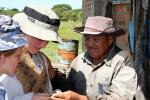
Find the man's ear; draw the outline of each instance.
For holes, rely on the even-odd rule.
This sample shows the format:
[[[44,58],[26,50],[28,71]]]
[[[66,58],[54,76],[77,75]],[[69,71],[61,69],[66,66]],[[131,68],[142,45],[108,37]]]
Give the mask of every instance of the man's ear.
[[[1,53],[0,58],[0,63],[3,64],[5,63],[6,58],[3,53],[2,55]]]
[[[108,37],[109,41],[109,45],[113,45],[112,44],[114,40],[115,39],[110,36]]]

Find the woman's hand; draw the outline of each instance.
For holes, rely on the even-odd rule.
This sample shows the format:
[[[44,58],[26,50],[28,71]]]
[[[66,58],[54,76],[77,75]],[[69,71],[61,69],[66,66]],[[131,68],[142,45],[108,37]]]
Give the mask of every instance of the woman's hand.
[[[52,94],[51,99],[54,100],[88,100],[87,97],[88,96],[84,96],[79,94],[72,91],[65,91],[67,92],[57,93]]]
[[[34,95],[33,93],[32,100],[51,100],[50,94],[42,93],[35,93]]]

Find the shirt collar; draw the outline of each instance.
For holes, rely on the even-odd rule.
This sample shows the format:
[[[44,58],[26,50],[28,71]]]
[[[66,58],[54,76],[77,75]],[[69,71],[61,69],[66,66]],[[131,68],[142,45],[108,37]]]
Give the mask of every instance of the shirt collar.
[[[113,44],[106,58],[101,62],[97,65],[95,66],[98,66],[102,64],[104,62],[107,66],[111,67],[111,63],[112,59],[115,55],[115,54],[121,50],[121,49],[117,47],[117,46]],[[83,58],[83,62],[87,62],[87,64],[93,65],[92,62],[92,61],[91,57],[87,51],[86,50]]]

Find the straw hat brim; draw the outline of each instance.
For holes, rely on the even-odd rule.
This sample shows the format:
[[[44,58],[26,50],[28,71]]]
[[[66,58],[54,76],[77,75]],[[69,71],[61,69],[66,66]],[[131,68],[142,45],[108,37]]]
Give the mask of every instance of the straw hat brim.
[[[94,34],[92,35],[96,34],[94,35],[98,34],[102,34],[103,32],[103,35],[109,35],[113,37],[117,37],[125,34],[126,33],[122,28],[118,27],[111,27],[104,30],[100,32],[101,31],[88,31],[84,30],[85,26],[81,26],[83,27],[75,27],[74,30],[75,32],[83,34],[92,34],[90,35]]]

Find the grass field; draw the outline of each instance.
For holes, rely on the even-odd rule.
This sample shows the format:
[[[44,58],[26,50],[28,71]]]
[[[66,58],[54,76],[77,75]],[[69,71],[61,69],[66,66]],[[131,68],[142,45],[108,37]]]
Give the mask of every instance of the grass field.
[[[82,52],[82,35],[78,33],[73,32],[73,28],[79,26],[81,26],[81,22],[61,22],[61,24],[59,30],[60,37],[62,37],[62,39],[69,39],[78,40],[79,42],[79,46],[78,49],[79,47],[78,51],[79,53]],[[58,44],[57,43],[49,42],[48,46],[40,51],[44,52],[49,58],[50,58],[52,62],[57,62],[57,46]]]

